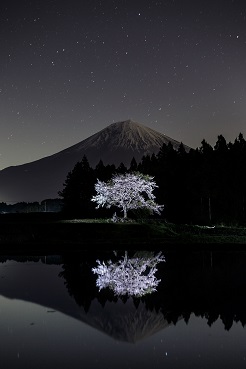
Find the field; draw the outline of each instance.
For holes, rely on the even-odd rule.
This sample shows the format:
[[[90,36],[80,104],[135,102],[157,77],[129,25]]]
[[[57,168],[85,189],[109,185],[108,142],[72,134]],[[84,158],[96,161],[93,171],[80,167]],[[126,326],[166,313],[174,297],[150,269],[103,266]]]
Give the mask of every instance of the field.
[[[246,228],[242,227],[217,226],[209,227],[194,225],[178,225],[155,220],[143,221],[134,221],[127,223],[113,223],[109,220],[101,219],[64,219],[59,213],[30,213],[28,214],[4,214],[0,215],[0,247],[1,253],[15,252],[22,253],[57,253],[75,251],[84,251],[89,250],[93,247],[97,249],[166,249],[173,250],[183,248],[188,248],[200,250],[215,249],[223,249],[242,250],[246,249]]]

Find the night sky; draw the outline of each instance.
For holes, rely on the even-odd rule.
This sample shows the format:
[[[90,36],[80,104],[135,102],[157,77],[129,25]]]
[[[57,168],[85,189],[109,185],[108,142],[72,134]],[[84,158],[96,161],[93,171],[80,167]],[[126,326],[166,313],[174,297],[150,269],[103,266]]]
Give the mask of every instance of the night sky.
[[[246,2],[242,0],[192,0],[141,1],[135,0],[88,0],[72,1],[55,0],[17,1],[5,0],[0,3],[0,147],[0,168],[28,162],[57,152],[85,139],[113,122],[131,119],[155,129],[194,148],[199,147],[203,137],[213,146],[219,134],[223,134],[227,141],[233,141],[241,131],[246,137]]]

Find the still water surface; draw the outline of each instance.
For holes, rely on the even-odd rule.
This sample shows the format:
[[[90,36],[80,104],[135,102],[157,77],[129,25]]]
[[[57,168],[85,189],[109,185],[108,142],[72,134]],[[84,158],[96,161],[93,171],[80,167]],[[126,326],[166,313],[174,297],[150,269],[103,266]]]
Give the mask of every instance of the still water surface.
[[[38,368],[85,368],[89,369],[106,368],[197,368],[246,368],[246,362],[246,269],[246,254],[199,253],[190,255],[165,254],[166,262],[158,266],[157,277],[161,279],[156,292],[139,298],[133,297],[117,297],[108,289],[98,291],[96,284],[96,277],[90,269],[96,265],[96,258],[104,259],[102,251],[100,255],[77,255],[72,257],[56,256],[24,257],[0,256],[0,358],[1,368]]]

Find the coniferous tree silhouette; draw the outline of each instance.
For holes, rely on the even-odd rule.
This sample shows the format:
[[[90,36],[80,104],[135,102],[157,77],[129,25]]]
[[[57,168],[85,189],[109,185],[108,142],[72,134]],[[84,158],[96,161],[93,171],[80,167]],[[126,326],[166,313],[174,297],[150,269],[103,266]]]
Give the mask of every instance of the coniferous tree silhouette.
[[[65,211],[74,215],[95,216],[94,208],[89,199],[93,196],[94,187],[97,178],[103,181],[108,181],[114,174],[131,172],[136,171],[153,176],[159,187],[155,191],[157,202],[165,205],[162,215],[166,219],[172,222],[187,223],[200,223],[204,224],[224,222],[242,224],[246,219],[246,173],[245,169],[246,155],[246,142],[241,132],[233,143],[227,143],[223,136],[219,135],[214,148],[203,139],[200,147],[187,152],[183,144],[176,151],[171,143],[163,144],[157,154],[145,155],[138,164],[134,157],[128,169],[123,162],[116,168],[114,164],[105,166],[101,160],[94,169],[91,168],[86,157],[81,160],[68,175],[64,184],[64,189],[59,193],[63,200]]]
[[[63,211],[69,215],[84,217],[92,216],[94,209],[92,205],[90,200],[94,192],[95,174],[94,170],[90,166],[88,160],[86,156],[84,156],[81,161],[76,164],[72,171],[69,172],[65,181],[63,190],[58,193],[63,198]]]
[[[131,161],[129,170],[132,172],[133,172],[137,171],[138,165],[134,156]]]
[[[116,172],[120,174],[123,174],[127,172],[127,168],[123,162],[122,161],[118,167],[117,166]]]
[[[229,184],[230,180],[230,155],[227,144],[225,138],[221,135],[219,135],[216,143],[214,149],[213,161],[214,171],[214,196],[213,201],[216,214],[216,220],[219,221],[224,219],[226,215],[229,219],[230,207],[229,205],[230,201],[230,195],[231,189]]]
[[[200,161],[199,180],[200,178],[200,212],[201,220],[205,222],[211,222],[212,219],[211,200],[213,193],[213,177],[214,179],[213,172],[213,147],[204,140],[202,140],[200,149],[199,150],[201,156]]]
[[[229,143],[228,145],[230,153],[230,167],[231,171],[230,174],[231,182],[230,180],[231,192],[231,214],[232,218],[241,220],[241,222],[245,222],[246,214],[246,173],[245,169],[246,155],[246,142],[241,132],[238,137],[235,139],[234,144]]]

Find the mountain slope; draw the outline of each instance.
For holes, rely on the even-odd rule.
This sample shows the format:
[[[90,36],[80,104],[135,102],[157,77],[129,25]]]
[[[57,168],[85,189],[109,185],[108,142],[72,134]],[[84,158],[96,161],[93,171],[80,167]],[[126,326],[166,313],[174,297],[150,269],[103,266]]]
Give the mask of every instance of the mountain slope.
[[[63,184],[69,171],[73,169],[74,165],[86,155],[92,167],[96,166],[101,158],[105,164],[114,164],[117,166],[122,162],[128,167],[133,156],[139,162],[143,155],[150,154],[158,152],[163,143],[171,142],[176,150],[180,143],[163,134],[137,123],[128,120],[123,122],[113,123],[104,129],[84,140],[72,146],[53,155],[22,165],[9,167],[0,171],[0,201],[6,202],[10,201],[17,202],[24,201],[28,202],[35,201],[41,201],[48,198],[54,198],[58,197],[58,191],[63,188]],[[184,147],[189,150],[187,146]]]
[[[181,143],[169,137],[152,129],[138,123],[129,120],[111,124],[104,129],[77,144],[52,156],[54,157],[75,156],[79,153],[83,152],[87,157],[90,163],[93,167],[98,163],[100,159],[103,160],[104,164],[110,164],[114,163],[117,167],[123,161],[125,165],[129,165],[133,155],[137,161],[140,161],[143,155],[150,154],[158,152],[163,143],[168,144],[170,141],[176,150]],[[188,151],[190,148],[186,146]]]

